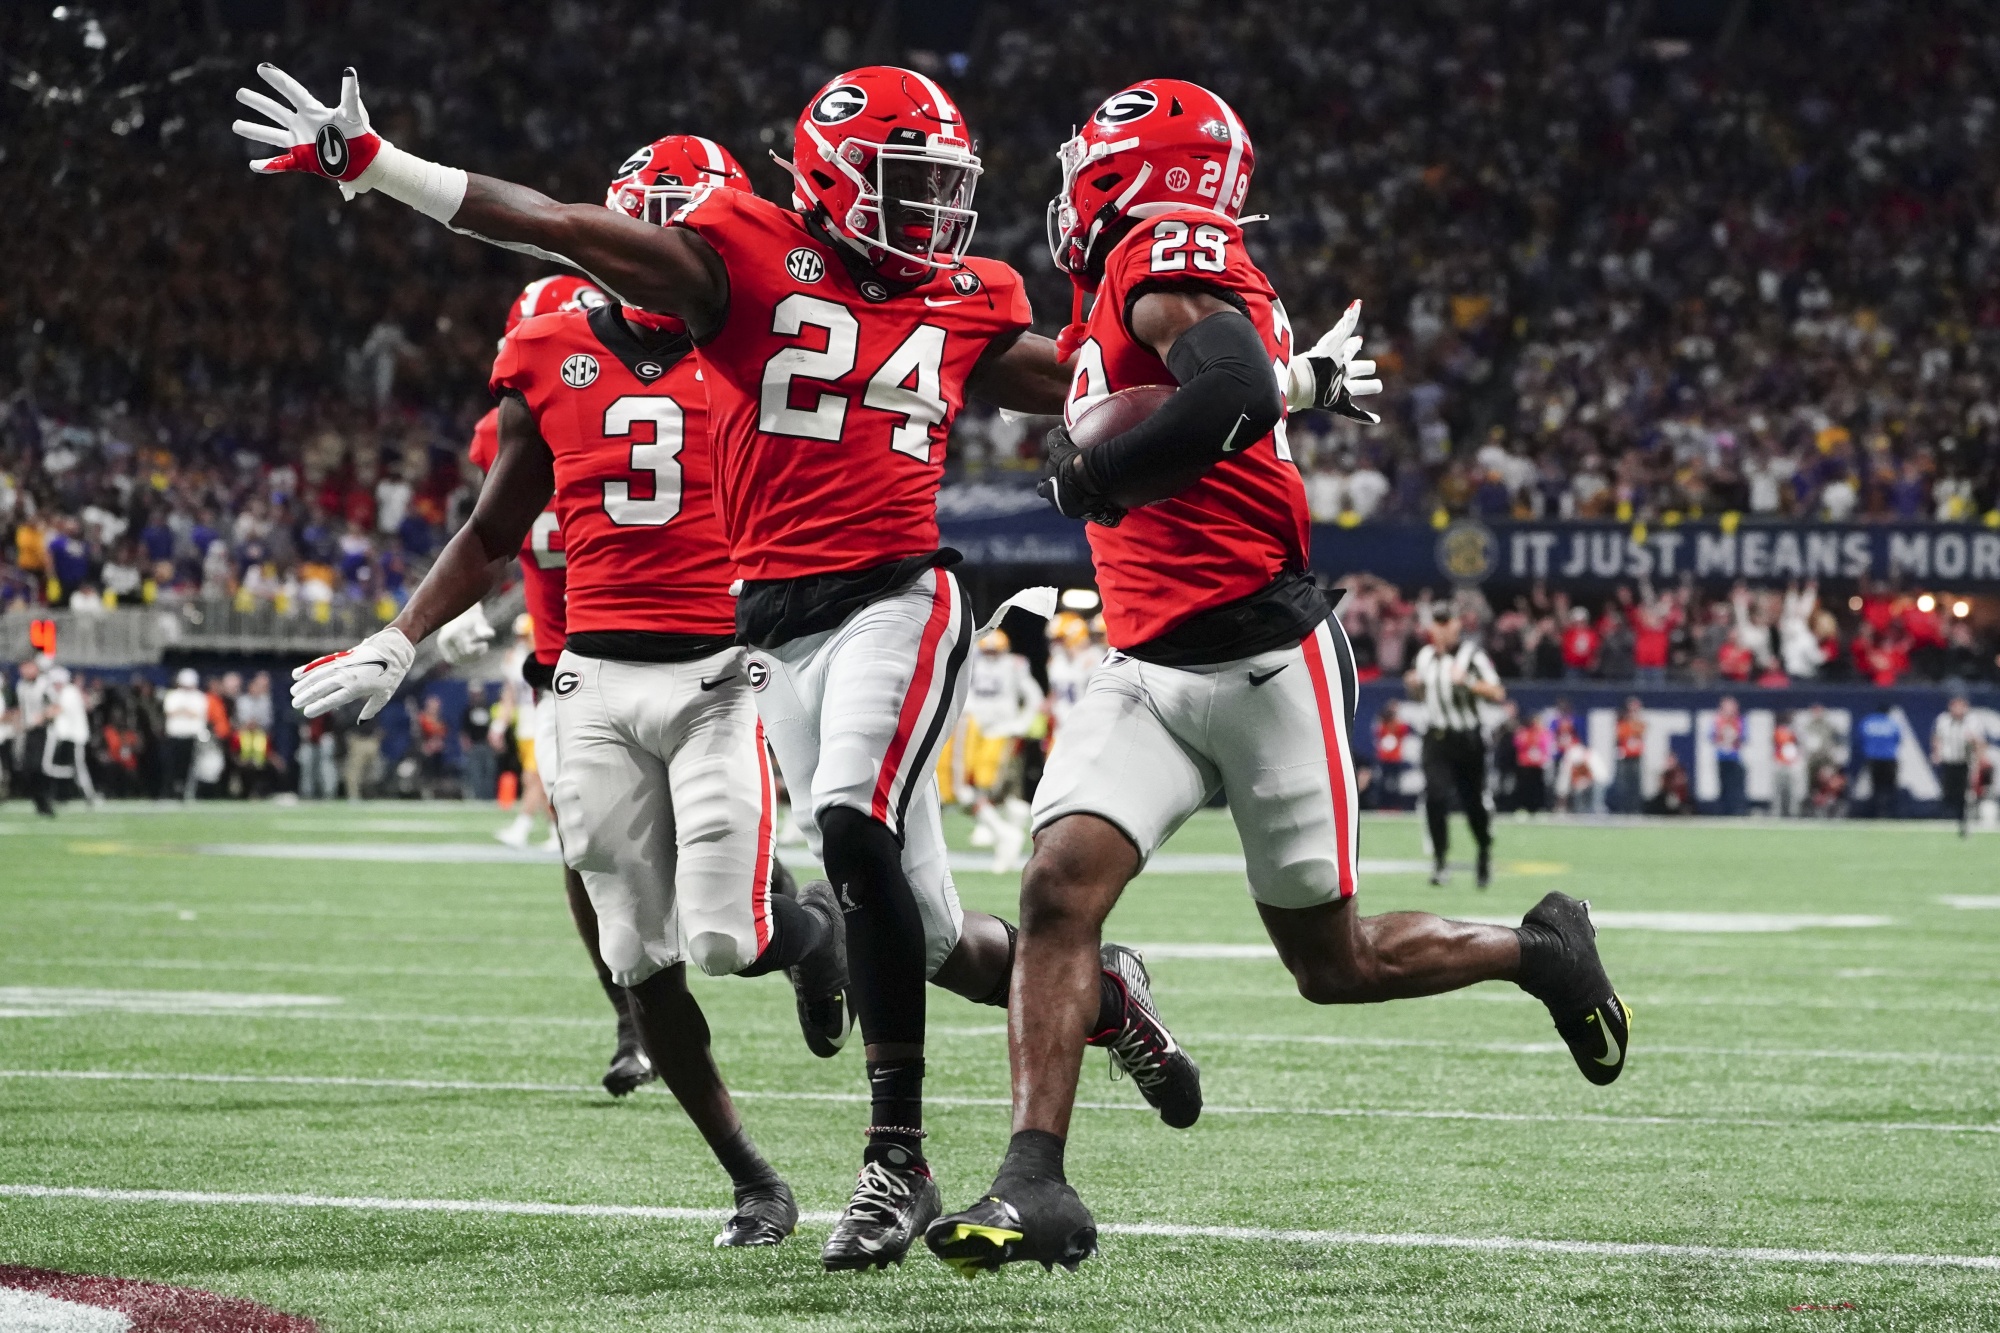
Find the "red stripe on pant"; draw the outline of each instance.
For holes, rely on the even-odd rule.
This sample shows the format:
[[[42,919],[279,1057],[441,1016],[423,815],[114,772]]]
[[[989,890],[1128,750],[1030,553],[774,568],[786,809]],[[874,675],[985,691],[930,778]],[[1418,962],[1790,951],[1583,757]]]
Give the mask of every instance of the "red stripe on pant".
[[[1347,741],[1343,725],[1344,711],[1335,709],[1329,682],[1327,664],[1320,646],[1321,629],[1317,629],[1301,643],[1320,719],[1327,758],[1338,849],[1337,866],[1340,896],[1351,897],[1357,889],[1348,790],[1343,754]]]
[[[919,729],[936,671],[937,651],[952,618],[952,580],[943,570],[932,571],[935,582],[934,602],[921,637],[918,659],[912,680],[901,706],[897,728],[886,751],[871,803],[870,816],[886,825],[890,823],[896,777],[912,738]]]
[[[760,956],[769,943],[770,934],[769,893],[772,873],[773,835],[775,796],[763,727],[760,719],[756,726],[756,741],[760,779],[760,795],[761,809],[757,835],[757,852],[751,898],[756,949]]]

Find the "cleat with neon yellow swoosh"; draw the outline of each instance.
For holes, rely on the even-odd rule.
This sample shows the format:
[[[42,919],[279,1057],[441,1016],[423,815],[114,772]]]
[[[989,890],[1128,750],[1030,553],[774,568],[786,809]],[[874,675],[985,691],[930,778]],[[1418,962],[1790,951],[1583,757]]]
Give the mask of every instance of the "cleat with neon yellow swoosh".
[[[1522,950],[1519,985],[1544,1002],[1581,1073],[1593,1084],[1607,1086],[1623,1072],[1629,1050],[1632,1010],[1614,990],[1597,952],[1595,927],[1590,918],[1588,902],[1551,892],[1525,916],[1519,932]]]
[[[982,1271],[995,1271],[1007,1263],[1025,1261],[1040,1262],[1046,1270],[1057,1264],[1072,1272],[1096,1251],[1096,1229],[1091,1215],[1071,1187],[1058,1179],[1038,1177],[995,1182],[992,1192],[964,1211],[938,1218],[925,1232],[925,1243],[944,1262],[969,1280]]]

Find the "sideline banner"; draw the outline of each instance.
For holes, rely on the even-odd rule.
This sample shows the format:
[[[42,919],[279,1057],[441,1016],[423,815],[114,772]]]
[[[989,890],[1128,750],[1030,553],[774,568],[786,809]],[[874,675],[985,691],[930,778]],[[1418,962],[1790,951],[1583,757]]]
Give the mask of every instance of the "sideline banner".
[[[1567,586],[1631,582],[1643,576],[1664,583],[1689,575],[1708,583],[1901,578],[1933,589],[2000,589],[2000,529],[1974,525],[1776,524],[1716,520],[1668,525],[1593,523],[1491,523],[1463,518],[1441,530],[1422,523],[1368,523],[1350,528],[1316,524],[1312,531],[1311,564],[1326,577],[1365,571],[1404,585],[1534,581]],[[1088,566],[1089,554],[1083,523],[1063,519],[1028,489],[990,485],[949,487],[939,498],[943,544],[959,549],[972,566]]]
[[[1610,682],[1507,682],[1510,699],[1526,714],[1562,706],[1578,721],[1586,742],[1608,773],[1614,770],[1616,720],[1628,696],[1641,698],[1647,725],[1641,780],[1645,796],[1655,793],[1668,753],[1675,755],[1689,775],[1700,812],[1716,813],[1721,792],[1711,731],[1718,703],[1725,694],[1737,699],[1747,725],[1743,757],[1747,798],[1754,808],[1774,800],[1773,735],[1780,713],[1791,712],[1795,726],[1803,724],[1810,710],[1819,704],[1841,742],[1835,749],[1856,805],[1865,803],[1867,767],[1854,740],[1862,717],[1884,710],[1899,722],[1898,777],[1903,814],[1935,815],[1941,785],[1929,757],[1932,727],[1954,692],[1948,689],[1802,685],[1788,689],[1642,688]],[[1408,702],[1401,681],[1384,679],[1360,686],[1353,738],[1357,759],[1374,757],[1373,726],[1384,705],[1390,705],[1419,733],[1425,723],[1422,705]],[[1991,738],[2000,739],[2000,691],[1982,687],[1966,691],[1976,716]],[[1501,720],[1500,708],[1482,708],[1489,726]]]

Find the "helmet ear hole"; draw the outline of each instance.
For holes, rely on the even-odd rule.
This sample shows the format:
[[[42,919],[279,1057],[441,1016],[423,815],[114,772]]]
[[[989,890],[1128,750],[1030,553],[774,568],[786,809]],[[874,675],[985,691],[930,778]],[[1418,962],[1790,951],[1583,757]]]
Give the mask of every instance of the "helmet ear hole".
[[[823,190],[832,190],[836,183],[832,177],[823,172],[817,170],[813,170],[808,173],[817,185]]]
[[[1123,178],[1120,173],[1113,172],[1102,175],[1090,182],[1093,189],[1103,191],[1118,183]]]

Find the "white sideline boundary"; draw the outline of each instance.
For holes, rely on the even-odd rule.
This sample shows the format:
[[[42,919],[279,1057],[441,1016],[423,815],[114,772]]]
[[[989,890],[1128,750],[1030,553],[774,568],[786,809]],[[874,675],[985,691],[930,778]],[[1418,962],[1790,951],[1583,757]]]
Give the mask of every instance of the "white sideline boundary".
[[[1208,1104],[1202,1110],[1207,1115],[1450,1121],[1539,1124],[1589,1124],[1605,1126],[1833,1130],[1895,1133],[2000,1134],[2000,1122],[1988,1124],[1940,1122],[1780,1119],[1761,1117],[1539,1113],[1418,1108],[1311,1107]],[[375,1078],[354,1076],[268,1075],[91,1070],[0,1070],[0,1080],[183,1083],[187,1084],[359,1088],[406,1091],[507,1092],[590,1096],[599,1092],[598,1085],[547,1083]],[[864,1104],[869,1098],[861,1093],[731,1089],[735,1099],[840,1104]],[[964,1108],[1005,1108],[1012,1104],[1006,1097],[927,1096],[927,1104]],[[1154,1113],[1141,1102],[1078,1101],[1074,1104],[1079,1110]]]
[[[1376,1233],[1340,1230],[1274,1229],[1151,1223],[1109,1223],[1098,1226],[1101,1233],[1117,1236],[1293,1244],[1327,1248],[1370,1247],[1625,1258],[1669,1258],[1738,1263],[1789,1263],[1826,1266],[1936,1268],[2000,1271],[2000,1256],[1708,1246],[1665,1243],[1592,1241],[1500,1236],[1458,1236],[1429,1233]],[[0,1199],[73,1200],[104,1203],[330,1209],[356,1211],[568,1217],[683,1222],[725,1220],[728,1210],[603,1204],[565,1204],[528,1201],[426,1199],[274,1193],[238,1193],[0,1184]],[[802,1213],[802,1223],[829,1225],[838,1215],[827,1212]]]

